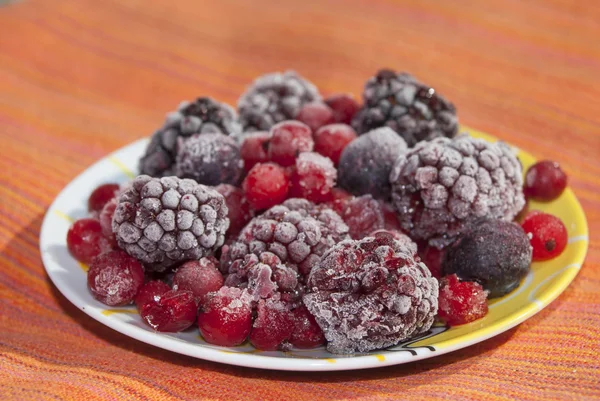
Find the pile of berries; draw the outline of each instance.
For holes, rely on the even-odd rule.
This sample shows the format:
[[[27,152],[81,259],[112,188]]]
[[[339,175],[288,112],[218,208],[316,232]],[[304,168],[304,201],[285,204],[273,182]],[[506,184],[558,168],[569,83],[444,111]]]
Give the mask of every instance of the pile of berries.
[[[208,343],[231,347],[247,341],[262,350],[309,348],[326,344],[330,352],[346,354],[385,348],[428,331],[436,318],[450,325],[465,324],[486,315],[488,298],[503,296],[518,287],[533,261],[557,257],[567,245],[566,229],[558,218],[534,210],[519,225],[513,221],[526,206],[526,198],[547,201],[557,198],[566,187],[566,175],[555,162],[541,162],[529,168],[524,181],[520,162],[508,146],[459,135],[455,106],[434,90],[407,74],[382,69],[366,83],[362,106],[349,95],[338,94],[323,99],[316,86],[294,72],[268,74],[257,79],[240,98],[237,113],[229,106],[206,97],[181,105],[156,132],[140,162],[141,175],[125,185],[105,184],[93,191],[88,200],[89,217],[76,221],[67,233],[67,248],[76,259],[88,266],[88,286],[94,298],[109,306],[135,304],[144,322],[157,331],[178,332],[195,325]]]

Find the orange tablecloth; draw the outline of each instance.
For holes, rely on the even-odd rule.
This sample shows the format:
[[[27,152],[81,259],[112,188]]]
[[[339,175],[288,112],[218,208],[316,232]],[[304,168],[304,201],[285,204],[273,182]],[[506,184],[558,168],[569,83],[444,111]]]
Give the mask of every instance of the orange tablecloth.
[[[101,399],[319,400],[416,399],[599,399],[600,271],[600,3],[592,1],[547,0],[463,1],[379,1],[359,0],[255,1],[24,0],[0,8],[0,400]],[[591,243],[587,261],[567,291],[538,315],[504,334],[461,351],[412,364],[365,371],[334,373],[284,373],[234,367],[181,356],[132,340],[92,320],[68,302],[49,282],[39,257],[38,238],[42,217],[56,194],[77,174],[105,154],[153,131],[180,100],[206,94],[233,104],[247,83],[261,73],[292,67],[315,82],[326,93],[349,91],[359,95],[364,80],[383,65],[413,72],[455,102],[462,122],[502,138],[541,157],[561,161],[590,221]]]

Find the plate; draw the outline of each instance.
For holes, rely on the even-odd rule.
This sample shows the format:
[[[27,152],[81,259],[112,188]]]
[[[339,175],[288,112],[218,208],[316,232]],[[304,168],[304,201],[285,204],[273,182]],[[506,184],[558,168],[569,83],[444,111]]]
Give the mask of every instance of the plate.
[[[549,203],[532,203],[530,208],[549,212],[561,218],[568,230],[569,241],[564,253],[550,261],[533,263],[530,272],[515,291],[490,302],[487,316],[469,324],[455,327],[436,326],[420,337],[387,349],[369,353],[344,356],[330,354],[322,347],[317,349],[267,352],[256,350],[252,346],[222,347],[207,344],[194,328],[181,333],[157,333],[143,323],[134,306],[111,309],[93,298],[86,286],[86,267],[73,259],[66,248],[66,235],[70,225],[76,219],[86,216],[87,197],[100,184],[110,182],[124,183],[134,177],[138,160],[145,150],[147,138],[131,144],[100,160],[81,174],[62,190],[45,215],[40,236],[40,247],[42,259],[49,276],[58,289],[68,300],[97,321],[127,336],[164,349],[202,359],[241,366],[281,370],[304,371],[327,371],[371,368],[406,363],[433,357],[473,345],[508,330],[536,314],[561,294],[577,274],[584,260],[588,245],[588,230],[585,216],[581,206],[571,190],[567,188],[557,200]],[[529,153],[515,149],[526,170],[535,160]],[[471,135],[492,141],[497,140],[487,134],[466,128]]]

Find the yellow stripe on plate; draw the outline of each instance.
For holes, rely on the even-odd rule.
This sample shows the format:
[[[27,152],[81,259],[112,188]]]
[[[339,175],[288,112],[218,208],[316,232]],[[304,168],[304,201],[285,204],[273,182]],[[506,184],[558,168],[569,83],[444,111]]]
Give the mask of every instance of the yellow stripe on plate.
[[[137,310],[133,309],[107,309],[103,311],[102,310],[102,314],[106,316],[110,316],[114,314],[136,314],[138,313]]]
[[[68,215],[63,212],[59,210],[54,210],[54,214],[70,223],[74,223],[74,219]]]
[[[135,175],[127,166],[114,156],[110,156],[109,155],[108,160],[116,166],[126,175],[131,179],[135,178]]]

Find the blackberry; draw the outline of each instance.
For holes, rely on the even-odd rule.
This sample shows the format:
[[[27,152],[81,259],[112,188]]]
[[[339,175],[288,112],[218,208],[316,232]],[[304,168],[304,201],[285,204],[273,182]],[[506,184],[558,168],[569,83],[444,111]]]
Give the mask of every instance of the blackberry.
[[[484,217],[502,219],[510,221],[518,214],[525,204],[523,192],[522,166],[509,146],[501,142],[491,143],[464,134],[452,139],[443,137],[420,143],[406,153],[401,155],[394,166],[390,175],[393,202],[402,228],[415,240],[428,240],[430,245],[441,248],[449,244],[473,222]]]
[[[154,133],[146,150],[139,163],[140,173],[156,177],[174,175],[175,170],[174,166],[180,138],[186,138],[196,134],[217,133],[237,137],[241,132],[241,128],[237,120],[237,115],[232,107],[224,103],[219,103],[209,97],[201,97],[192,103],[185,101],[181,103],[177,110],[168,114],[164,126]]]
[[[423,140],[429,140],[439,136],[450,137],[455,136],[458,130],[458,122],[454,105],[440,95],[432,88],[418,81],[412,76],[406,73],[398,73],[392,70],[383,69],[367,81],[363,94],[364,105],[353,118],[352,125],[359,135],[379,127],[388,126],[398,133],[410,147]]]
[[[500,297],[510,292],[516,288],[529,271],[532,258],[532,248],[525,232],[518,224],[495,219],[483,219],[472,224],[464,234],[459,237],[456,241],[446,248],[443,263],[443,271],[445,275],[455,274],[463,281],[475,281],[481,284],[485,290],[489,291],[489,298]]]
[[[243,162],[240,157],[240,149],[235,140],[225,135],[214,133],[216,134],[196,134],[188,138],[179,138],[179,144],[175,164],[175,174],[181,178],[191,178],[201,184],[213,186],[224,184],[239,185],[243,172]]]
[[[294,119],[304,104],[322,99],[319,93],[314,85],[293,71],[287,71],[283,73],[275,72],[258,77],[240,98],[238,102],[238,109],[241,123],[245,131],[261,131],[270,129],[273,125],[281,121]]]
[[[181,262],[188,260],[197,260],[212,253],[223,244],[225,233],[229,225],[228,212],[223,196],[213,189],[197,183],[192,180],[173,177],[153,178],[146,175],[142,175],[135,178],[131,186],[119,195],[118,202],[113,218],[112,225],[119,247],[146,265],[147,271],[163,271]]]
[[[400,154],[406,151],[406,142],[390,128],[382,127],[360,136],[345,147],[341,155],[338,167],[338,185],[355,195],[371,194],[374,198],[387,200],[390,196],[390,190],[389,175],[392,167]]]
[[[415,258],[416,247],[394,239],[393,235],[378,235],[360,240],[342,241],[327,251],[318,264],[311,272],[307,284],[307,293],[303,298],[304,303],[323,331],[328,342],[327,349],[333,353],[346,354],[369,351],[395,345],[401,341],[429,330],[437,313],[438,293],[437,279],[431,277],[427,267]]]

